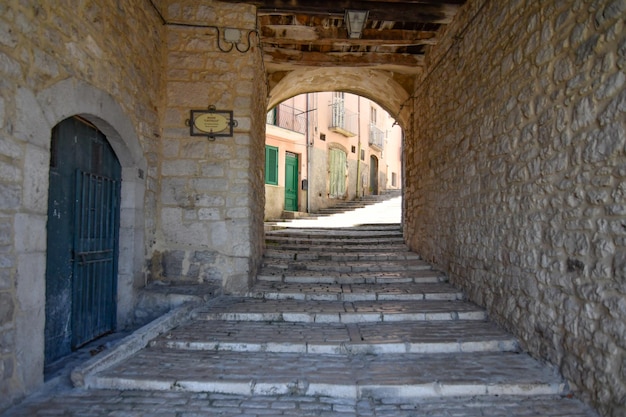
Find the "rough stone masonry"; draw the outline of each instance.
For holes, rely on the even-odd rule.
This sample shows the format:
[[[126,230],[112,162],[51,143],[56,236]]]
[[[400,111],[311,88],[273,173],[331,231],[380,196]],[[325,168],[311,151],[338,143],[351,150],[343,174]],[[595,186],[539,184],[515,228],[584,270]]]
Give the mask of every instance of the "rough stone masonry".
[[[107,137],[122,166],[121,214],[117,306],[117,326],[122,329],[132,321],[137,292],[150,279],[198,282],[215,279],[227,291],[240,291],[246,288],[261,258],[263,245],[263,143],[267,93],[258,49],[253,35],[251,49],[226,53],[218,49],[216,27],[235,27],[241,29],[243,43],[255,24],[254,6],[192,1],[121,2],[112,0],[44,2],[8,0],[0,4],[0,259],[0,409],[31,392],[43,382],[45,305],[46,225],[51,129],[66,118],[78,115],[97,126]],[[191,138],[185,122],[190,109],[206,109],[209,105],[232,110],[238,123],[234,137],[209,143],[206,138]],[[213,27],[186,27],[175,24],[179,19]]]
[[[626,59],[625,0],[515,0],[504,2],[469,0],[438,46],[432,48],[413,95],[401,108],[391,108],[395,97],[407,93],[390,87],[378,99],[405,123],[405,234],[414,250],[436,263],[477,302],[486,306],[493,317],[517,335],[534,355],[557,365],[566,378],[606,415],[621,416],[626,412],[626,236],[625,63]],[[215,29],[201,25],[234,26],[245,32],[255,28],[255,7],[245,4],[167,0],[154,1],[168,25],[147,1],[127,2],[110,0],[41,2],[29,0],[8,0],[0,3],[0,384],[0,410],[43,383],[46,227],[51,128],[67,117],[82,115],[106,134],[122,165],[122,189],[117,322],[122,328],[132,316],[136,292],[149,278],[196,282],[220,279],[226,291],[242,291],[254,274],[263,250],[263,131],[268,93],[260,53],[255,46],[244,52],[220,52]],[[239,124],[232,139],[210,142],[190,137],[184,123],[190,108],[204,108],[232,109]],[[335,89],[367,92],[388,82],[382,71],[366,70],[350,78],[342,68]],[[330,77],[332,68],[314,72],[324,79]],[[192,28],[174,24],[178,20],[200,24]],[[408,124],[404,116],[410,109],[414,116]]]
[[[406,194],[407,233],[413,249],[450,272],[452,281],[462,286],[474,301],[487,307],[492,317],[519,336],[533,355],[557,365],[574,389],[582,391],[605,415],[620,416],[626,415],[626,54],[626,1],[516,1],[502,2],[475,1],[448,32],[447,37],[429,56],[429,68],[415,93],[413,130],[406,142],[407,187]]]

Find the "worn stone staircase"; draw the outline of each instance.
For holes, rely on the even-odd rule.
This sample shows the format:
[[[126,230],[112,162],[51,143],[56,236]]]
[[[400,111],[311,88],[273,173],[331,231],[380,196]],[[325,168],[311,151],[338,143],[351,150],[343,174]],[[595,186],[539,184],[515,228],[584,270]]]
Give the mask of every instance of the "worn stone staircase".
[[[334,229],[282,229],[267,233],[267,252],[256,284],[245,297],[220,297],[193,311],[191,319],[155,338],[143,349],[107,369],[84,376],[83,384],[93,389],[211,393],[240,411],[229,414],[218,407],[210,410],[228,415],[261,415],[466,416],[492,415],[521,416],[593,416],[581,403],[567,398],[567,387],[553,370],[520,351],[515,338],[487,320],[486,311],[464,299],[463,293],[449,284],[444,274],[435,270],[404,245],[399,224]],[[256,403],[260,406],[253,412],[241,404]],[[262,403],[275,411],[259,412]]]

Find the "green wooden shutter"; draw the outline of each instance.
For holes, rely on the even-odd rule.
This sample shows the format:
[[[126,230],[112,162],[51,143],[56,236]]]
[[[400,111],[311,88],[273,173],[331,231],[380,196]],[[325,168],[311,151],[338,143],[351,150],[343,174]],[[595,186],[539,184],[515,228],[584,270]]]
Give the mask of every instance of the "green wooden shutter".
[[[266,146],[265,153],[265,184],[278,185],[278,148],[271,146]]]

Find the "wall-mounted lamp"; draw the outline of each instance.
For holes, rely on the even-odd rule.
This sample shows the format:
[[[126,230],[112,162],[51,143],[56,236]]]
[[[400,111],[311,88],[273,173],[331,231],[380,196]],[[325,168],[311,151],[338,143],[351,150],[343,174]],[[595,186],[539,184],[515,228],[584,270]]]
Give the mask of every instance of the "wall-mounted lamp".
[[[368,17],[369,11],[363,10],[346,10],[344,19],[349,38],[354,39],[361,38],[362,32],[364,28]]]

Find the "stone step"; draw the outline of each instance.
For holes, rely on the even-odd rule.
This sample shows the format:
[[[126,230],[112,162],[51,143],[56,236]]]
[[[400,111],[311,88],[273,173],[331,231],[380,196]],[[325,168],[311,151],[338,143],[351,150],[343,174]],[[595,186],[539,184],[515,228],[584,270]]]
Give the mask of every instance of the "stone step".
[[[285,241],[277,242],[266,241],[267,250],[293,251],[300,253],[308,253],[331,254],[345,255],[353,253],[387,253],[391,252],[404,253],[411,253],[409,249],[405,244],[400,242],[391,244],[382,244],[376,245],[356,243],[343,245],[311,245],[303,243]]]
[[[320,209],[313,214],[317,215],[329,215],[348,212],[358,209],[364,208],[368,205],[364,204],[355,204],[353,205],[349,205],[334,207],[332,208]]]
[[[365,207],[373,204],[375,202],[367,202],[359,200],[350,200],[352,201],[347,201],[336,204],[336,205],[320,209],[318,210],[320,211],[337,210],[341,210],[342,208],[347,209],[354,207],[357,208]]]
[[[451,301],[463,299],[463,292],[446,283],[395,283],[391,285],[387,284],[312,284],[273,282],[258,282],[246,295],[247,297],[274,300],[292,299],[297,300],[334,301],[381,301],[400,300],[405,301],[409,300],[416,301],[428,300]]]
[[[279,229],[271,232],[270,235],[274,236],[278,235],[293,236],[302,236],[323,238],[344,237],[354,238],[373,237],[384,237],[389,236],[394,237],[399,235],[403,232],[401,228],[388,226],[377,227],[376,225],[371,225],[369,226],[364,226],[358,229],[356,228],[330,228],[324,229],[312,227],[310,228],[289,228]]]
[[[352,240],[367,239],[381,239],[402,237],[402,229],[382,229],[376,228],[357,230],[351,230],[338,228],[326,230],[312,228],[282,229],[277,229],[267,233],[266,238],[290,237],[295,238],[320,239],[330,241]]]
[[[317,355],[294,353],[195,351],[153,347],[144,349],[105,371],[86,377],[86,386],[90,388],[205,392],[244,395],[266,395],[327,396],[356,399],[363,398],[385,399],[394,398],[420,398],[495,395],[557,395],[565,392],[565,384],[553,371],[526,355],[508,352],[382,355]]]
[[[417,283],[428,283],[447,282],[447,277],[442,272],[431,270],[402,271],[380,272],[360,272],[344,273],[321,271],[305,271],[293,270],[287,271],[281,268],[273,268],[265,267],[257,274],[257,281],[264,281],[294,283],[306,283],[311,284],[315,283],[336,284],[366,284]]]
[[[264,259],[262,268],[267,268],[278,269],[286,271],[325,271],[329,273],[349,273],[372,272],[420,271],[427,270],[431,270],[431,265],[421,260],[413,260],[407,261],[403,260],[379,262],[349,261],[334,261],[312,260],[293,261],[280,259]]]
[[[268,233],[265,237],[266,243],[294,243],[314,245],[337,245],[341,246],[350,245],[370,245],[403,244],[404,240],[401,234],[393,235],[381,235],[377,236],[373,235],[361,236],[356,235],[350,236],[345,235],[329,236],[324,237],[307,234],[290,235],[283,233]]]
[[[393,354],[416,353],[493,352],[518,351],[518,344],[515,338],[491,323],[483,321],[453,321],[421,322],[330,324],[279,322],[203,321],[194,321],[178,327],[162,335],[151,342],[149,346],[176,349],[246,352],[300,353],[317,354]]]
[[[338,253],[334,251],[315,251],[311,250],[303,251],[275,249],[266,249],[264,256],[265,259],[273,259],[305,261],[351,261],[374,262],[378,262],[406,260],[419,260],[422,258],[415,253],[407,250],[400,252],[395,251],[381,252],[359,252],[355,251],[347,253]]]
[[[317,233],[333,233],[340,232],[350,234],[360,234],[373,231],[393,231],[395,232],[402,231],[402,226],[397,223],[367,223],[356,226],[351,226],[349,227],[337,225],[332,227],[323,227],[319,226],[306,228],[301,228],[297,227],[293,228],[282,228],[281,231],[289,231],[293,233],[300,231],[314,231]],[[301,219],[305,221],[309,219]]]
[[[329,396],[309,397],[293,395],[241,395],[198,392],[168,391],[141,391],[95,390],[76,390],[60,395],[34,397],[17,410],[6,413],[4,417],[95,416],[130,416],[134,417],[179,416],[261,417],[269,415],[273,417],[353,417],[357,416],[402,417],[432,416],[441,417],[513,417],[598,417],[598,414],[579,400],[560,395],[544,395],[536,397],[516,396],[486,396],[418,398],[384,398],[380,399],[366,398],[357,399],[335,398]]]
[[[358,301],[350,302],[307,300],[271,300],[260,298],[222,297],[212,302],[210,306],[197,309],[193,314],[194,319],[206,320],[253,321],[294,322],[309,323],[346,323],[414,321],[463,320],[485,320],[487,316],[485,311],[472,303],[461,301],[441,301],[425,300],[418,302],[412,301]]]

